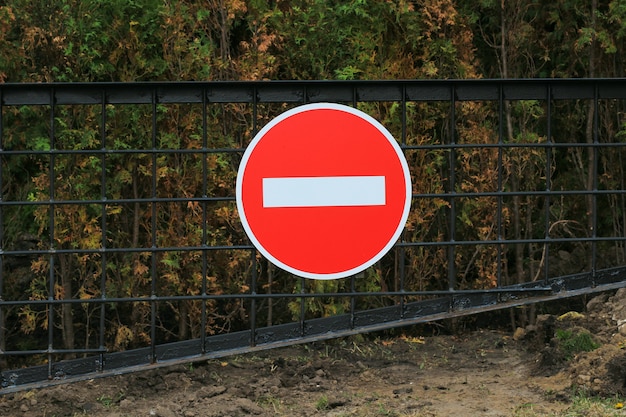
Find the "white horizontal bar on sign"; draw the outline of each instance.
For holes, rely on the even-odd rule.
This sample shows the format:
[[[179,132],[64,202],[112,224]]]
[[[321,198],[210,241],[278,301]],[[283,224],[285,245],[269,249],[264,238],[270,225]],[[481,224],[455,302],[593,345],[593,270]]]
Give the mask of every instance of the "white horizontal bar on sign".
[[[385,176],[329,176],[327,177],[301,177],[263,178],[263,207],[267,208],[288,207],[313,207],[336,206],[372,206],[385,205],[386,201],[385,194]]]

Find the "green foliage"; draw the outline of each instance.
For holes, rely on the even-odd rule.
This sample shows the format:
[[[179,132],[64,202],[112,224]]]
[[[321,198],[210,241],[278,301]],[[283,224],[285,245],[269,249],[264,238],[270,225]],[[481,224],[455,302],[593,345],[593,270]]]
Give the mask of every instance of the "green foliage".
[[[449,3],[433,2],[418,6],[410,2],[371,2],[356,0],[341,2],[317,0],[300,0],[291,3],[291,7],[275,15],[271,23],[275,24],[282,41],[280,50],[275,53],[280,60],[279,76],[300,79],[369,79],[433,77],[472,77],[472,56],[467,43],[471,35],[466,31],[463,19]]]
[[[626,15],[622,1],[598,1],[596,10],[592,10],[593,2],[574,0],[546,3],[524,0],[496,1],[462,1],[459,7],[469,14],[473,32],[481,36],[476,40],[478,56],[482,64],[482,69],[486,77],[582,77],[589,76],[602,77],[621,76],[618,62],[623,62],[624,24]]]
[[[617,417],[623,415],[623,405],[619,397],[611,398],[601,398],[591,395],[583,390],[577,388],[572,391],[570,403],[565,410],[549,415],[555,417]],[[533,404],[526,404],[516,407],[513,417],[533,417],[546,415],[543,410],[539,407],[535,410]]]
[[[0,7],[0,82],[315,79],[394,79],[535,77],[578,77],[590,75],[592,55],[596,76],[623,76],[626,9],[623,1],[601,1],[593,14],[589,2],[575,0],[547,3],[529,0],[433,1],[295,0],[259,1],[63,0],[43,1],[7,0]],[[252,258],[250,251],[142,252],[140,248],[247,244],[233,202],[154,203],[134,202],[145,198],[232,197],[239,156],[219,149],[244,148],[257,128],[285,109],[282,104],[259,104],[256,114],[248,104],[208,104],[205,121],[200,104],[157,105],[155,133],[152,124],[152,109],[149,105],[56,106],[53,121],[49,106],[2,107],[3,149],[15,151],[32,150],[43,153],[3,155],[3,199],[43,204],[4,207],[4,247],[16,247],[26,234],[40,237],[37,249],[84,249],[88,254],[59,254],[52,266],[48,255],[32,260],[24,281],[19,274],[7,274],[4,297],[42,299],[76,297],[87,299],[101,297],[100,277],[105,276],[107,297],[143,297],[152,293],[152,267],[156,265],[156,292],[161,295],[197,295],[205,288],[208,294],[249,292]],[[547,138],[545,101],[505,101],[505,120],[498,120],[499,103],[445,102],[359,103],[359,108],[381,121],[405,145],[415,192],[436,195],[449,191],[494,193],[502,190],[518,192],[566,189],[585,189],[587,149],[555,150],[550,154],[541,146],[521,148],[516,145],[539,145],[547,142],[583,142],[588,103],[553,104],[551,138]],[[548,223],[566,225],[546,231],[544,199],[532,196],[522,199],[470,198],[456,199],[455,239],[473,241],[507,239],[584,236],[587,232],[572,221],[588,216],[583,198],[551,201]],[[446,249],[429,244],[391,253],[354,281],[357,291],[391,291],[400,287],[396,272],[400,261],[406,264],[405,288],[417,291],[445,288],[449,266]],[[493,245],[456,247],[454,265],[461,288],[485,288],[495,285],[500,267],[507,275],[535,274],[542,249],[528,244],[516,255],[511,247],[499,254]],[[236,329],[247,317],[249,305],[239,300],[208,302],[207,328],[201,329],[201,302],[161,303],[157,309],[160,341]],[[442,198],[415,198],[404,238],[418,243],[449,240],[450,201]],[[150,306],[145,303],[107,306],[106,316],[112,323],[107,339],[111,349],[127,349],[149,341]],[[351,291],[351,280],[303,282],[267,266],[267,261],[256,258],[257,290],[329,294]],[[281,322],[305,314],[306,318],[341,314],[352,308],[379,307],[371,302],[343,297],[306,297],[276,308],[268,321]],[[87,303],[55,312],[55,326],[76,329],[75,346],[92,346],[95,342],[90,327],[99,313]],[[624,203],[612,195],[598,197],[598,236],[624,236]],[[598,155],[599,189],[614,189],[624,182],[624,151],[601,150]],[[602,101],[598,129],[601,142],[623,140],[622,104]],[[45,308],[10,311],[8,319],[21,323],[22,331],[34,337],[48,326]],[[48,200],[99,200],[104,174],[106,198],[132,202],[46,206]],[[449,140],[452,109],[455,115],[456,141],[464,145],[453,152],[439,147]],[[153,147],[165,150],[214,149],[206,153],[151,152]],[[136,252],[97,253],[102,248],[137,248]],[[48,279],[53,266],[59,281],[50,295]],[[101,149],[136,152],[89,154],[74,152]],[[479,145],[501,142],[515,146],[503,150]],[[73,151],[50,158],[50,149]],[[49,230],[51,213],[55,219],[55,230]],[[377,304],[394,303],[396,299],[377,300]],[[454,174],[455,190],[449,189]]]
[[[321,411],[325,411],[329,409],[329,401],[327,396],[326,395],[322,395],[316,402],[315,406],[316,410]]]
[[[596,342],[594,340],[592,335],[586,331],[576,331],[569,329],[557,329],[556,333],[556,337],[560,349],[564,355],[565,359],[568,360],[572,359],[577,354],[583,352],[590,352],[601,346]]]
[[[289,309],[294,319],[299,319],[301,315],[301,307],[304,302],[305,314],[312,317],[326,317],[345,313],[350,310],[351,301],[349,297],[330,297],[305,297],[302,299],[295,299],[289,303]],[[351,290],[351,280],[308,280],[307,281],[297,280],[293,293],[307,293],[318,294],[347,292]],[[370,268],[354,280],[355,284],[355,291],[364,292],[376,292],[381,290],[380,268]]]

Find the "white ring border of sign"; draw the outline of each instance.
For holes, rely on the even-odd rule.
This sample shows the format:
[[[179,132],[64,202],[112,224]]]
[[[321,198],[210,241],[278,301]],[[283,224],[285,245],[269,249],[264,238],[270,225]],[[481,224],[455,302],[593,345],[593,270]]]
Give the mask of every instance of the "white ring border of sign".
[[[378,121],[364,112],[349,106],[333,103],[313,103],[299,106],[285,112],[273,119],[258,132],[245,150],[238,170],[236,182],[236,202],[239,215],[244,229],[252,243],[269,261],[280,268],[300,277],[321,280],[328,280],[349,277],[363,271],[381,259],[393,246],[399,238],[404,228],[409,215],[412,198],[412,188],[409,167],[403,152],[393,135]],[[284,120],[299,113],[318,109],[330,109],[350,113],[368,122],[379,130],[391,144],[397,155],[405,177],[405,201],[402,216],[394,233],[388,243],[373,257],[368,261],[354,268],[336,273],[322,274],[302,271],[283,263],[266,250],[253,233],[246,216],[242,200],[242,186],[244,172],[248,161],[255,147],[272,128]]]

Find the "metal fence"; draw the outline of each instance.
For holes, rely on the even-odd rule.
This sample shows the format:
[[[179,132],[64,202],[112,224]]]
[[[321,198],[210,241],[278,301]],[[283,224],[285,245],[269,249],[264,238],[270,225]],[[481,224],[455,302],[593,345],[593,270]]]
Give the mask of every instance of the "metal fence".
[[[364,81],[51,84],[0,84],[0,368],[0,393],[124,372],[402,326],[618,288],[626,284],[626,191],[624,123],[626,80],[620,79],[558,80]],[[262,258],[247,240],[235,215],[234,178],[246,144],[271,118],[292,107],[311,102],[336,102],[355,106],[375,117],[391,131],[407,157],[413,179],[413,203],[406,229],[393,249],[377,265],[354,277],[322,283],[282,273]]]

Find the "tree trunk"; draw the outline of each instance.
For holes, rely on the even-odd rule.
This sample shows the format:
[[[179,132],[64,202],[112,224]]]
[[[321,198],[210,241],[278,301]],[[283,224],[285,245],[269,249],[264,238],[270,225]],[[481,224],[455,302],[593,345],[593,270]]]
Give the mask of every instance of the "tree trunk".
[[[0,307],[0,351],[6,351],[6,332],[4,318],[4,309]],[[5,356],[0,357],[0,371],[6,367],[7,365]]]
[[[507,40],[506,4],[505,0],[501,0],[501,70],[502,78],[509,78]],[[514,240],[521,240],[521,203],[519,195],[513,195],[513,224]],[[524,281],[523,258],[524,249],[522,244],[515,244],[515,260],[516,282],[520,283]],[[514,139],[512,117],[509,101],[503,102],[505,115],[507,140],[512,143]],[[511,165],[511,185],[513,194],[519,191],[520,174],[518,166],[513,157]]]
[[[64,345],[66,349],[73,349],[75,346],[75,339],[73,321],[72,303],[64,303],[61,308],[62,310],[62,333]],[[71,258],[72,254],[66,255],[59,255],[60,272],[60,276],[63,293],[63,300],[70,300],[72,297]]]
[[[186,301],[181,301],[179,304],[179,330],[178,334],[179,340],[186,340],[188,335],[188,320],[189,313],[188,306]]]
[[[509,78],[508,52],[508,41],[507,34],[509,29],[507,20],[506,5],[506,0],[501,0],[500,6],[501,18],[500,48],[501,58],[501,76],[505,79]],[[522,236],[522,226],[521,197],[518,195],[513,195],[513,204],[512,217],[514,240],[521,240]],[[524,264],[524,245],[520,243],[514,245],[515,267],[515,281],[522,284],[525,281]],[[516,194],[520,189],[520,182],[522,173],[516,158],[512,158],[510,169],[511,171],[511,191]],[[507,100],[503,102],[504,107],[507,139],[509,143],[514,141],[513,123],[510,104]],[[526,308],[519,308],[518,321],[520,326],[524,326],[527,322]],[[511,313],[512,326],[514,330],[516,326],[515,321],[515,314]]]

